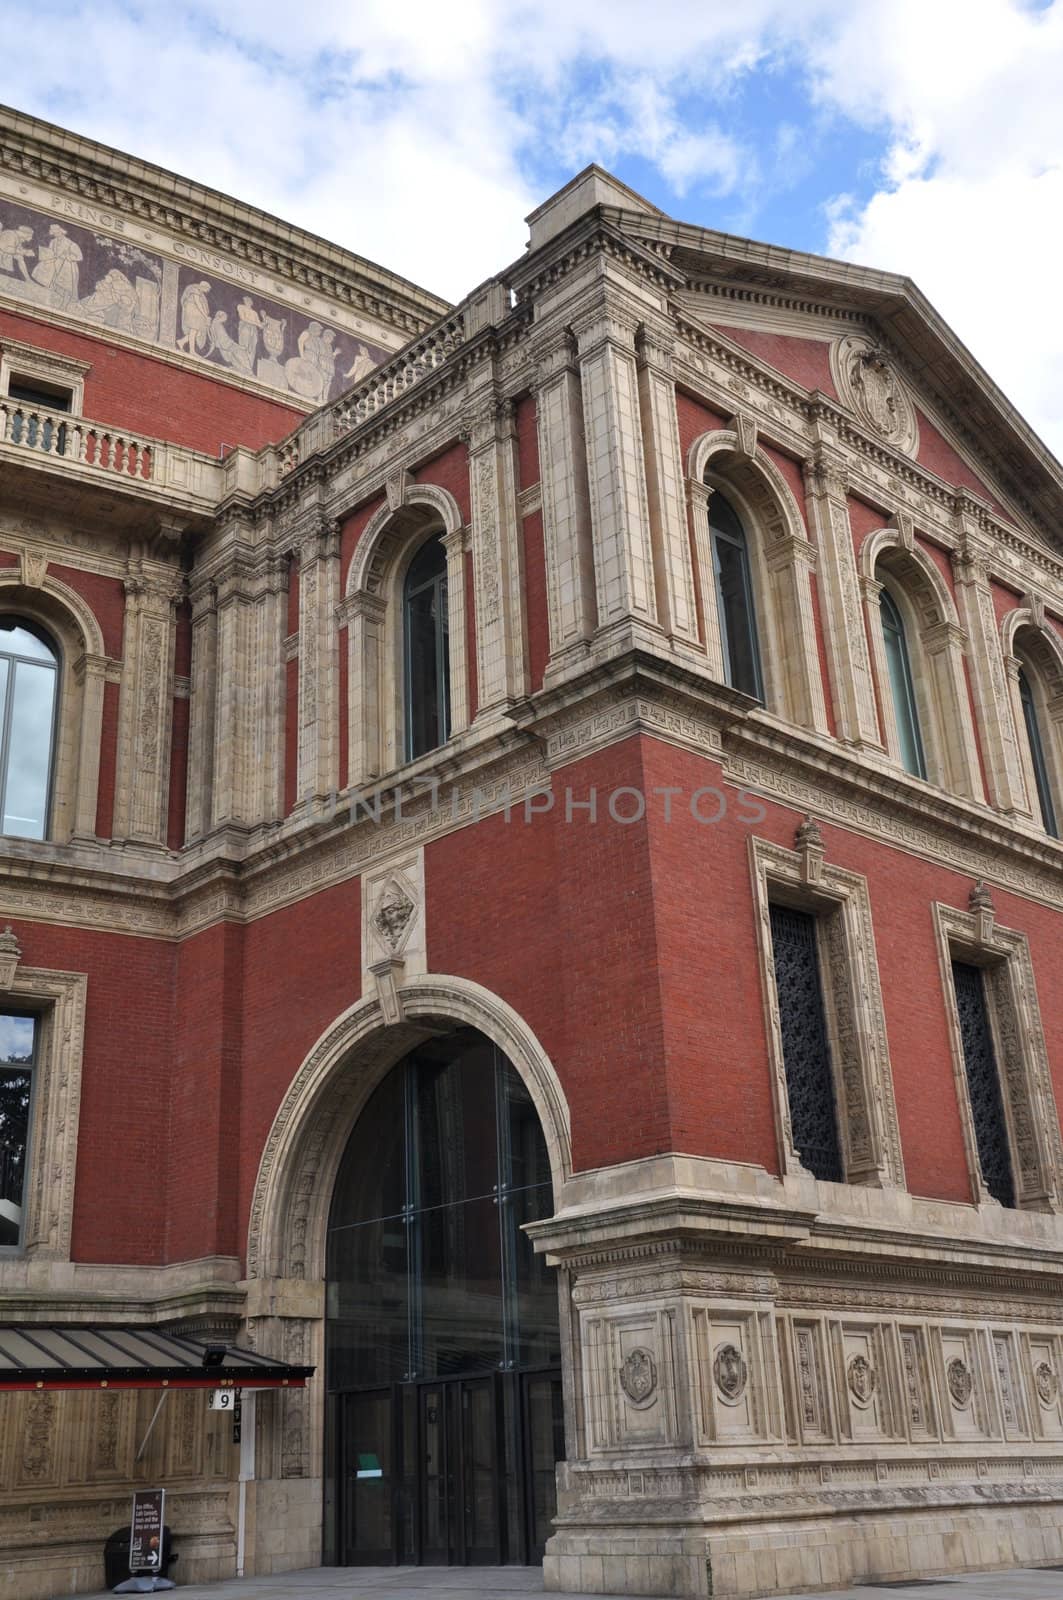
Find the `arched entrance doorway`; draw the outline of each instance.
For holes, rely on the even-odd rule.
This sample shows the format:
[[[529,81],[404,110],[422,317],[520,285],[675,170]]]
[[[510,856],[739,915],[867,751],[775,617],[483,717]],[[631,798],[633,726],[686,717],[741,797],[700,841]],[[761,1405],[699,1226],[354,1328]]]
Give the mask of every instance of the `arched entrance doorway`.
[[[506,1056],[486,1036],[467,1026],[417,1045],[386,1075],[364,1106],[339,1164],[327,1229],[326,1372],[326,1558],[341,1564],[497,1564],[539,1561],[555,1507],[555,1465],[563,1450],[558,1294],[555,1275],[532,1250],[521,1224],[552,1214],[553,1194],[546,1140],[530,1095]]]

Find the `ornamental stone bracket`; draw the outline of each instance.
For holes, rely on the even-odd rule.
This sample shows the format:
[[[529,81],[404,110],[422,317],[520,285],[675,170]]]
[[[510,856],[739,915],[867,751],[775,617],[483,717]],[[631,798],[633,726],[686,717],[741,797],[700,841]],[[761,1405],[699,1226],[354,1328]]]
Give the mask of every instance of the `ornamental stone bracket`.
[[[423,847],[397,857],[389,864],[375,869],[362,879],[362,964],[361,991],[363,996],[377,995],[386,1025],[393,1026],[403,1019],[401,985],[410,977],[423,975],[427,970]]]

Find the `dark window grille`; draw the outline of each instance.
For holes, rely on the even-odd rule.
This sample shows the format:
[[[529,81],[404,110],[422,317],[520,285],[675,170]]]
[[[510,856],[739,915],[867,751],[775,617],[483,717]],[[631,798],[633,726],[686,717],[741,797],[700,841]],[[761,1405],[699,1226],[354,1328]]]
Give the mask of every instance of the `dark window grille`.
[[[1013,1172],[998,1069],[990,1025],[982,970],[967,963],[953,961],[952,971],[970,1105],[981,1172],[987,1191],[1003,1206],[1014,1207],[1015,1199]]]
[[[818,1179],[839,1182],[844,1180],[830,1052],[820,973],[815,916],[783,906],[771,905],[770,910],[774,965],[793,1144],[804,1166]]]

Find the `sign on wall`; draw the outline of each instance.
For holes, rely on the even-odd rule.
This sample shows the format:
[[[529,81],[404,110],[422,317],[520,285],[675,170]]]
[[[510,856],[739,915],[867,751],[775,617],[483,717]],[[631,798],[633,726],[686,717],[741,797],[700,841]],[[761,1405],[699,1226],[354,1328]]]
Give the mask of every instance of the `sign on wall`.
[[[129,1562],[131,1574],[161,1572],[165,1490],[155,1489],[134,1492]]]

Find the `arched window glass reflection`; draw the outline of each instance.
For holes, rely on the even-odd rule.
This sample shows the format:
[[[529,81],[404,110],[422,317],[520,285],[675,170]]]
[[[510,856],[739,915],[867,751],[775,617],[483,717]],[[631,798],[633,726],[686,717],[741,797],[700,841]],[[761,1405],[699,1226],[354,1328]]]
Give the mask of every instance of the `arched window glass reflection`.
[[[1042,741],[1033,689],[1025,671],[1020,668],[1018,678],[1020,695],[1042,821],[1046,832],[1053,837],[1059,837],[1044,746]]]
[[[18,616],[0,616],[0,803],[3,835],[43,840],[47,830],[54,747],[59,656],[57,648],[45,632]]]
[[[902,764],[908,772],[920,778],[926,779],[926,766],[904,624],[898,607],[887,589],[883,587],[880,594],[880,610],[887,663]]]
[[[746,533],[733,507],[718,491],[712,491],[709,503],[709,515],[718,610],[727,683],[756,699],[764,700]]]
[[[441,537],[437,536],[424,543],[412,561],[405,580],[403,611],[405,694],[405,732],[406,760],[411,760],[445,743],[449,736],[450,713],[448,599],[446,556]]]

